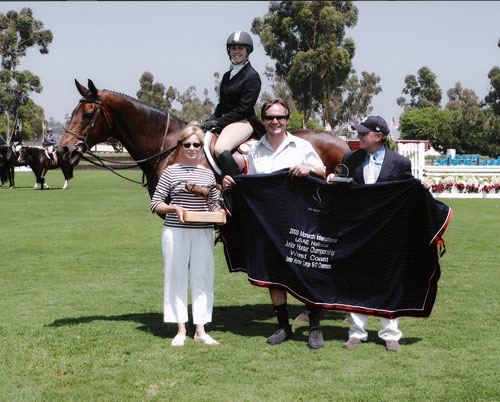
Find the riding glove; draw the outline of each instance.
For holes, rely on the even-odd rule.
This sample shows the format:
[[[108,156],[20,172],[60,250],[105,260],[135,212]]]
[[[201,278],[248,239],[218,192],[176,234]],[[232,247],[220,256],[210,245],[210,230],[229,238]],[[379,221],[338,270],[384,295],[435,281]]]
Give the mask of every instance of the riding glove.
[[[207,120],[201,124],[200,127],[205,131],[209,131],[218,126],[218,124],[217,120]]]

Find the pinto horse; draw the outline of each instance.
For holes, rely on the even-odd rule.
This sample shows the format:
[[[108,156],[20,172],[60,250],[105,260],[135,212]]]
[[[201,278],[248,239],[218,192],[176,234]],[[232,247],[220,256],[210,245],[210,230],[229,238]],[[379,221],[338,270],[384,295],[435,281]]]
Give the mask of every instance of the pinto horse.
[[[48,170],[56,169],[60,167],[65,178],[65,182],[62,189],[68,188],[68,182],[73,176],[73,166],[65,161],[60,151],[56,151],[56,155],[51,159],[48,155],[46,150],[42,148],[26,146],[20,148],[19,154],[18,163],[29,166],[35,175],[36,181],[34,188],[40,187],[41,190],[50,188],[45,181],[45,176]]]
[[[167,166],[175,161],[179,135],[181,130],[187,123],[175,117],[167,110],[161,110],[126,95],[106,90],[98,90],[90,79],[88,82],[88,89],[75,80],[76,86],[82,97],[72,113],[70,121],[57,146],[58,149],[69,157],[73,165],[77,164],[85,152],[97,143],[103,142],[110,137],[114,137],[120,141],[145,174],[149,195],[153,195],[158,181],[163,171]],[[327,174],[333,171],[334,167],[341,163],[343,155],[349,150],[347,143],[338,137],[327,133],[319,133],[308,130],[298,130],[295,134],[311,142],[327,168]]]

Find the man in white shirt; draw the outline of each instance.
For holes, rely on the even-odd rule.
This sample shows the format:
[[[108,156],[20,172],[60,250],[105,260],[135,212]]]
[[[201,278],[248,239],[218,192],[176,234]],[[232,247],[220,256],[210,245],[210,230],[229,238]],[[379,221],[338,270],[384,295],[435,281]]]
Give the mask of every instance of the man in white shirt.
[[[325,178],[325,167],[319,156],[310,143],[287,132],[286,128],[290,113],[287,105],[282,99],[267,102],[262,106],[261,115],[266,133],[252,148],[248,155],[248,174],[266,174],[289,167],[289,174],[293,176],[305,176],[312,173]],[[289,320],[287,308],[287,291],[277,286],[269,288],[271,298],[278,323],[278,328],[267,340],[268,344],[275,345],[280,344],[289,339],[293,336]],[[309,319],[309,335],[308,346],[313,349],[321,348],[324,344],[322,332],[320,326],[320,311],[308,305]],[[225,176],[223,180],[223,189],[231,188],[236,184],[230,176]]]

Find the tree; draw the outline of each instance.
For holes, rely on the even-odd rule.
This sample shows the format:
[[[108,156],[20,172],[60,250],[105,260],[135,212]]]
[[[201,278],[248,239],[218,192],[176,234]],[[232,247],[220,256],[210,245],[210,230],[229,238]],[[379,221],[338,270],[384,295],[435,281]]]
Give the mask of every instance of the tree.
[[[491,87],[489,92],[485,98],[485,104],[489,106],[493,110],[495,114],[500,115],[500,67],[495,66],[488,72],[488,78],[490,79],[490,83]],[[500,46],[500,40],[499,43]]]
[[[329,96],[324,108],[324,114],[325,120],[329,123],[332,128],[341,127],[346,133],[349,122],[357,122],[372,112],[373,108],[371,104],[373,97],[382,91],[382,88],[378,85],[381,78],[374,73],[369,73],[364,70],[361,74],[361,79],[356,75],[356,71],[353,69],[348,79],[338,92],[334,93]]]
[[[417,77],[414,75],[407,75],[405,78],[405,86],[402,91],[403,94],[409,95],[410,99],[408,100],[402,96],[397,99],[397,104],[405,109],[412,108],[423,108],[434,107],[439,108],[442,95],[441,90],[436,81],[436,75],[426,66],[422,66],[417,73]]]
[[[21,107],[28,104],[30,93],[35,92],[40,93],[42,89],[40,78],[28,71],[16,71],[21,58],[26,55],[27,50],[33,47],[38,47],[40,54],[47,54],[49,45],[53,40],[52,32],[44,28],[43,22],[34,19],[31,8],[22,8],[19,13],[13,10],[9,11],[5,14],[0,13],[0,53],[2,70],[0,72],[0,111],[5,115],[6,133],[10,133],[11,120],[16,121],[19,116],[19,111]]]
[[[263,103],[267,101],[271,101],[275,99],[283,99],[287,104],[291,112],[292,111],[296,111],[297,107],[294,100],[290,89],[284,78],[277,75],[275,70],[272,66],[266,65],[265,68],[264,75],[270,83],[272,91],[272,93],[262,92],[260,98],[260,102]]]
[[[297,106],[303,113],[303,125],[305,126],[312,115],[322,109],[328,96],[339,89],[348,77],[352,67],[352,61],[355,51],[355,45],[352,38],[344,38],[346,28],[352,28],[357,23],[358,11],[351,1],[270,1],[267,15],[253,19],[252,32],[259,36],[267,55],[276,60],[275,66],[276,74],[287,82]]]
[[[400,118],[401,139],[408,139],[429,140],[434,148],[442,150],[453,148],[459,153],[476,153],[493,156],[500,154],[500,116],[495,115],[491,110],[482,110],[478,108],[472,108],[461,110],[443,110],[435,108],[412,108],[404,112]]]
[[[154,83],[154,75],[146,70],[141,76],[139,80],[140,84],[140,88],[137,93],[138,99],[147,103],[162,109],[167,108],[172,108],[172,103],[178,95],[177,90],[171,86],[166,90],[164,85],[158,82]]]
[[[161,108],[167,108],[178,117],[188,122],[193,121],[201,122],[210,116],[214,106],[213,101],[209,98],[207,88],[203,92],[204,99],[198,98],[196,87],[192,86],[187,89],[184,93],[180,94],[178,90],[170,86],[166,91],[164,85],[158,82],[154,83],[154,75],[147,71],[141,75],[139,80],[140,84],[140,88],[137,93],[138,99],[154,106]],[[214,72],[214,77],[216,81],[216,86],[221,85],[218,81],[219,74]],[[173,107],[175,106],[180,106],[180,110]]]
[[[208,96],[208,90],[204,88],[203,95],[204,97],[202,101],[197,95],[196,87],[190,86],[183,94],[179,96],[177,100],[181,104],[181,109],[178,115],[180,118],[188,122],[194,121],[201,122],[207,119],[211,114],[214,107],[214,104]]]
[[[406,110],[400,117],[400,127],[401,139],[424,140],[428,140],[434,148],[443,150],[449,148],[457,148],[458,142],[453,133],[459,111],[449,110],[443,110],[432,107],[430,108],[411,108]]]
[[[479,98],[472,89],[462,88],[461,82],[456,82],[453,88],[451,88],[447,91],[447,95],[449,99],[445,107],[446,109],[451,110],[463,110],[473,108],[479,108]]]

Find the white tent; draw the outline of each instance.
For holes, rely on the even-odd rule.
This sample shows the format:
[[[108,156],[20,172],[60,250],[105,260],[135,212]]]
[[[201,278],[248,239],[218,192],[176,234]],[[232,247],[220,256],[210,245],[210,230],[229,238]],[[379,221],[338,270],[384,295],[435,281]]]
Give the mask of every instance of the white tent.
[[[441,154],[437,151],[431,146],[430,146],[428,150],[423,154],[426,156],[440,156]]]

